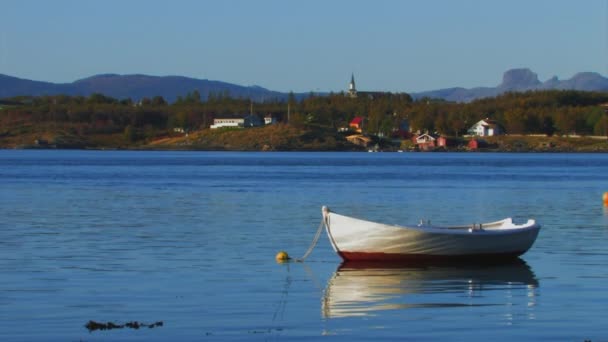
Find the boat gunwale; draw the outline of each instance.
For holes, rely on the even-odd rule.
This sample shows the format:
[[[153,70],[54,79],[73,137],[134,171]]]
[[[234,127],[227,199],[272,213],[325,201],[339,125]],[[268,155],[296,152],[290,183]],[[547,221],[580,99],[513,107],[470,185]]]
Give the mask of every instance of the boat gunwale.
[[[530,219],[525,223],[518,225],[513,223],[511,218],[509,217],[502,220],[478,224],[451,226],[441,226],[424,224],[411,226],[381,223],[353,217],[335,213],[336,212],[329,212],[328,215],[337,215],[348,219],[381,226],[385,228],[400,230],[410,230],[422,233],[439,234],[468,235],[472,234],[497,235],[509,235],[514,233],[540,229],[540,225],[534,219]],[[494,227],[484,228],[488,226],[494,226],[500,223],[503,224],[510,221],[511,225],[507,227]],[[331,216],[329,216],[329,225],[331,225]]]

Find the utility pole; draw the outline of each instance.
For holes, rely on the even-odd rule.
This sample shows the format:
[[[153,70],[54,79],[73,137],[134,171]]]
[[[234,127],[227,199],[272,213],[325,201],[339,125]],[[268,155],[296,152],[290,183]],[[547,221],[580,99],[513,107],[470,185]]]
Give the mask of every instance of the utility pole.
[[[605,135],[608,143],[608,103],[605,103],[600,106],[603,108],[604,112],[604,123]]]

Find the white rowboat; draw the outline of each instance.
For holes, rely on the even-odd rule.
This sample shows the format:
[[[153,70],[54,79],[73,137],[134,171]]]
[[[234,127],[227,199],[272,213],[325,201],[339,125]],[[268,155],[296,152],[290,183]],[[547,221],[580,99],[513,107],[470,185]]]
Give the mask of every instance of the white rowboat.
[[[322,210],[324,225],[332,247],[341,258],[346,261],[364,260],[369,261],[429,260],[492,259],[512,258],[523,254],[532,246],[540,230],[540,225],[530,218],[525,224],[514,224],[510,217],[499,221],[465,226],[439,226],[422,223],[410,226],[401,226],[378,223],[341,215],[330,211],[327,207],[323,206]]]

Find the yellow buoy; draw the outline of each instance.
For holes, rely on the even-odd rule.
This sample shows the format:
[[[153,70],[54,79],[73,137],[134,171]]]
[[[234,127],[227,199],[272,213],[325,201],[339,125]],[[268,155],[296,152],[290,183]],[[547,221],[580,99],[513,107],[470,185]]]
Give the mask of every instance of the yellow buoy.
[[[608,192],[605,192],[603,195],[603,199],[604,205],[608,206]]]
[[[290,258],[286,251],[279,251],[275,257],[276,261],[279,262],[284,262],[289,260]]]

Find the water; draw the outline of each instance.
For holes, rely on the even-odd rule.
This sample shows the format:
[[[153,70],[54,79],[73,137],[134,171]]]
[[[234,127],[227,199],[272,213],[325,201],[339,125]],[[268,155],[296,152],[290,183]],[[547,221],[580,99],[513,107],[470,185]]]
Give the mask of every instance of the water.
[[[259,153],[82,151],[2,151],[0,158],[0,341],[64,341],[269,340],[455,340],[608,341],[606,322],[608,295],[608,211],[602,206],[602,193],[608,190],[608,154]],[[544,226],[534,247],[516,263],[489,267],[470,265],[450,266],[430,265],[370,268],[341,264],[324,236],[306,263],[277,264],[273,257],[282,248],[298,258],[305,252],[319,223],[322,204],[338,212],[387,223],[416,223],[421,217],[436,223],[456,224],[491,221],[511,216],[518,222],[534,217]],[[89,320],[122,324],[135,321],[147,323],[163,322],[163,327],[88,331],[84,326]]]

